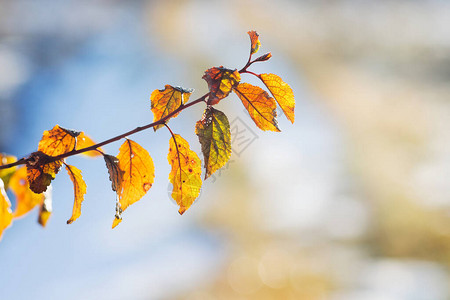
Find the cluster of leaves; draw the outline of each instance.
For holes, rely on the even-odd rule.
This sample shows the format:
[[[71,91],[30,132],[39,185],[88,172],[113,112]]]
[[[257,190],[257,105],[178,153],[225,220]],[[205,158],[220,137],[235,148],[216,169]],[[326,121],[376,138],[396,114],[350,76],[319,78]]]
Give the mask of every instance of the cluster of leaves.
[[[86,191],[86,184],[79,169],[66,163],[65,158],[79,154],[94,157],[103,156],[116,197],[116,211],[112,227],[118,226],[122,219],[122,213],[132,204],[140,200],[153,185],[155,174],[153,160],[147,151],[137,143],[127,138],[128,135],[150,128],[157,130],[165,126],[171,134],[167,159],[171,167],[168,180],[173,184],[172,197],[179,206],[179,213],[183,214],[192,204],[199,195],[202,184],[200,159],[183,137],[173,133],[167,124],[170,119],[176,117],[183,110],[197,103],[206,102],[206,108],[201,119],[196,123],[195,132],[199,140],[204,159],[205,180],[227,163],[231,155],[231,140],[230,125],[226,114],[213,107],[233,92],[237,95],[257,127],[263,130],[279,132],[276,109],[278,104],[289,121],[294,122],[294,111],[295,103],[292,89],[276,74],[257,74],[247,70],[253,63],[267,61],[272,57],[270,52],[252,60],[253,55],[258,52],[260,46],[259,35],[254,31],[249,31],[251,46],[248,62],[241,70],[216,67],[206,70],[203,79],[207,82],[209,90],[207,94],[189,103],[188,102],[193,90],[168,85],[162,90],[155,90],[151,95],[151,110],[154,116],[154,122],[97,144],[83,132],[66,129],[57,125],[50,130],[45,131],[36,151],[29,156],[18,161],[16,157],[0,153],[0,239],[4,229],[11,225],[13,219],[23,216],[36,206],[40,206],[39,223],[44,227],[51,213],[51,183],[63,165],[73,183],[74,191],[74,202],[72,214],[67,223],[73,223],[81,214],[81,207]],[[125,138],[117,156],[106,154],[100,146]],[[261,87],[241,82],[241,74],[249,74],[258,77],[273,97]],[[15,211],[11,212],[11,204],[6,193],[8,188],[15,197],[16,201]],[[22,164],[27,165],[17,169]]]

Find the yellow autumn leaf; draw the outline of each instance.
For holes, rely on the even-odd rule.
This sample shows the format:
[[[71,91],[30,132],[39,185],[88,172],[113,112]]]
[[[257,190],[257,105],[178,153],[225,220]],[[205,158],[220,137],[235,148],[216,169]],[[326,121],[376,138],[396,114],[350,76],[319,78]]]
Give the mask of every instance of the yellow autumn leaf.
[[[12,222],[12,219],[11,204],[4,188],[4,184],[2,180],[0,178],[0,241],[4,230],[10,226]]]
[[[43,136],[38,146],[38,150],[49,156],[57,156],[66,153],[75,149],[76,141],[76,137],[81,133],[75,131],[63,128],[56,124],[52,130],[44,131]]]
[[[199,195],[202,183],[201,174],[201,161],[195,152],[190,149],[188,142],[179,135],[175,134],[170,140],[170,143],[168,157],[168,161],[172,168],[169,175],[169,179],[173,186],[172,197],[180,207],[178,212],[182,214],[188,209]]]
[[[81,170],[73,166],[65,164],[65,167],[68,173],[73,184],[74,190],[74,201],[73,210],[71,218],[67,222],[67,224],[70,224],[78,218],[81,214],[81,205],[84,199],[84,195],[86,194],[86,189],[87,187],[85,182],[82,177]]]
[[[208,104],[213,105],[217,104],[221,100],[229,95],[233,88],[237,86],[241,79],[240,73],[236,70],[227,69],[222,66],[218,67],[214,67],[207,70],[202,78],[208,83],[209,92]]]
[[[259,128],[265,131],[267,130],[279,132],[278,124],[276,118],[276,103],[274,99],[268,95],[266,91],[265,91],[259,87],[246,83],[240,84],[234,89],[237,95],[240,99],[247,110],[250,116]]]
[[[154,166],[153,161],[148,152],[137,143],[128,139],[121,145],[117,158],[119,161],[119,167],[122,172],[122,180],[120,187],[117,191],[119,198],[120,207],[121,211],[125,211],[128,206],[140,200],[148,191],[151,187],[154,181]]]
[[[14,195],[16,200],[16,204],[14,214],[14,218],[18,218],[23,216],[26,214],[36,206],[42,204],[44,200],[44,194],[37,194],[31,191],[29,184],[27,180],[27,167],[20,167],[14,174],[11,178],[9,188]]]
[[[197,121],[195,131],[198,136],[204,158],[206,172],[205,179],[206,179],[216,171],[225,165],[231,155],[231,148],[230,127],[228,119],[224,113],[209,106],[205,111],[201,120]]]
[[[290,86],[286,83],[278,76],[274,74],[260,74],[259,77],[269,90],[288,119],[292,123],[294,123],[295,116],[294,112],[295,108],[295,101],[293,92]]]
[[[77,150],[89,147],[96,144],[90,137],[83,132],[79,132],[81,133],[76,137],[76,150]],[[99,151],[103,152],[102,148],[96,148],[100,151],[93,150],[91,151],[84,152],[81,154],[90,157],[97,157],[101,155],[102,155]]]
[[[151,102],[151,109],[153,113],[155,122],[165,117],[173,112],[188,101],[193,89],[186,89],[179,87],[173,87],[169,85],[165,85],[164,90],[159,90],[157,89],[153,91],[150,98]],[[153,127],[155,131],[164,125],[157,125]],[[171,116],[174,117],[178,116],[178,113]]]

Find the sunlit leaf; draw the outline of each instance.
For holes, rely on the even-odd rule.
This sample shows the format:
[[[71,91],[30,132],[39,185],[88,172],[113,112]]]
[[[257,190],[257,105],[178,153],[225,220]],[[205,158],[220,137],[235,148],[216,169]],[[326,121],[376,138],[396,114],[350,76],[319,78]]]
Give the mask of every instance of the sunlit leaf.
[[[231,156],[231,148],[230,127],[228,119],[224,113],[209,106],[205,111],[201,120],[197,122],[195,131],[199,138],[205,163],[206,174],[205,175],[205,179],[207,178],[220,168],[224,166]]]
[[[190,149],[188,142],[178,135],[174,135],[170,140],[170,143],[168,157],[168,161],[172,168],[169,175],[169,179],[173,186],[172,197],[180,207],[178,212],[182,214],[191,206],[195,199],[199,196],[202,183],[201,176],[201,161],[195,152]]]
[[[96,144],[92,139],[83,132],[82,132],[77,136],[76,141],[76,150],[77,150],[89,147]],[[98,148],[96,149],[100,150],[98,151],[95,150],[84,152],[81,154],[90,157],[97,157],[101,155],[102,155],[99,151],[102,151],[103,152],[102,148]]]
[[[267,130],[279,132],[279,130],[276,118],[276,104],[275,100],[271,97],[263,90],[259,87],[246,83],[242,83],[235,88],[235,92],[242,102],[244,106],[247,110],[250,116],[259,128],[265,131]]]
[[[251,54],[255,54],[258,51],[261,44],[259,40],[259,34],[255,31],[252,31],[254,30],[246,32],[249,34],[251,42]]]
[[[40,209],[38,218],[38,222],[41,226],[45,227],[52,213],[52,189],[51,184],[48,189],[43,193],[44,195],[44,200],[40,207]]]
[[[50,156],[57,156],[68,152],[74,150],[76,142],[76,137],[81,133],[75,131],[63,128],[57,125],[52,129],[44,132],[43,136],[38,146],[38,150]]]
[[[148,191],[151,187],[154,181],[154,165],[152,159],[147,151],[134,141],[127,139],[121,146],[117,158],[119,161],[119,167],[123,172],[122,181],[120,187],[117,191],[119,197],[120,208],[123,212],[130,205],[141,199]]]
[[[39,194],[45,191],[55,177],[59,171],[62,165],[62,161],[60,160],[52,162],[51,157],[39,151],[38,151],[31,154],[27,162],[27,181],[28,179],[30,189],[34,192]]]
[[[8,187],[9,181],[11,177],[16,170],[16,167],[10,167],[12,168],[2,169],[0,171],[0,179],[2,179],[4,184],[6,190]],[[0,166],[13,163],[17,161],[17,159],[15,156],[4,154],[6,153],[0,153]]]
[[[122,222],[122,219],[120,218],[115,217],[113,221],[112,228],[113,229]]]
[[[65,167],[73,183],[74,191],[74,201],[73,210],[71,218],[67,222],[67,224],[70,224],[78,218],[81,214],[81,205],[84,199],[84,195],[86,194],[86,189],[87,187],[85,182],[82,177],[81,171],[77,168],[66,164]]]
[[[173,87],[169,85],[165,85],[165,90],[154,90],[151,95],[151,109],[153,113],[154,117],[154,122],[159,120],[173,112],[188,101],[193,89],[186,89],[179,87]],[[165,125],[157,125],[153,127],[155,131]],[[172,116],[173,117],[177,117],[178,113]]]
[[[202,78],[207,81],[210,93],[209,95],[208,104],[213,105],[218,103],[222,99],[228,96],[232,89],[237,86],[241,79],[240,75],[238,71],[225,68],[222,66],[216,67],[206,70],[204,75]]]
[[[26,214],[35,207],[43,203],[44,198],[44,194],[37,194],[31,191],[29,184],[27,180],[27,167],[20,167],[14,174],[11,178],[9,188],[14,195],[16,200],[16,204],[14,214],[14,218],[18,218]]]
[[[124,171],[121,170],[119,166],[119,161],[116,157],[111,155],[105,154],[104,157],[105,162],[108,170],[109,176],[109,178],[112,183],[112,189],[113,191],[117,191],[121,190],[121,184],[123,179],[123,175]]]
[[[4,188],[4,184],[2,180],[0,178],[0,241],[4,230],[11,225],[12,221],[12,219],[11,204]]]
[[[288,84],[283,81],[280,77],[274,74],[260,74],[259,77],[263,82],[269,90],[288,119],[293,123],[295,117],[294,113],[295,105],[294,95],[292,90]]]

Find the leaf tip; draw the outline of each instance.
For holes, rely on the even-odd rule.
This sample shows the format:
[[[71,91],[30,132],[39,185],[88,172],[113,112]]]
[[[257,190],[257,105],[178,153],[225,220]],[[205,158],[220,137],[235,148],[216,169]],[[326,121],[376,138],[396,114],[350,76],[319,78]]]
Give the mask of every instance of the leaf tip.
[[[113,229],[119,224],[123,221],[122,220],[120,217],[120,219],[116,217],[115,217],[112,224],[112,229]]]

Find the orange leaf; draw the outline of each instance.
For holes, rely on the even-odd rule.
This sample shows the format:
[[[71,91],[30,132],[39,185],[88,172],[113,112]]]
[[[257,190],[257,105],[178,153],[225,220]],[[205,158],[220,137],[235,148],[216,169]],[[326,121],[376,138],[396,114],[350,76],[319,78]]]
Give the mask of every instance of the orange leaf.
[[[74,189],[74,201],[73,210],[71,218],[67,222],[67,224],[70,224],[78,218],[81,214],[81,205],[84,199],[84,195],[86,194],[86,189],[87,187],[85,182],[82,177],[81,171],[76,167],[65,164],[66,169],[73,183]]]
[[[259,77],[263,82],[269,90],[281,108],[288,119],[294,124],[294,117],[295,101],[293,92],[289,85],[283,81],[280,77],[274,74],[260,74]]]
[[[13,167],[9,168],[0,170],[0,179],[2,179],[4,183],[6,190],[8,187],[9,181],[11,177],[16,170],[16,167]],[[15,156],[4,154],[6,153],[0,153],[0,166],[16,162],[17,158]]]
[[[27,167],[20,167],[14,174],[11,178],[9,187],[15,197],[16,201],[16,207],[14,213],[14,218],[18,218],[23,216],[31,210],[37,205],[43,203],[44,199],[44,194],[37,194],[31,191],[27,179]]]
[[[255,31],[248,31],[247,33],[249,34],[251,42],[251,54],[255,54],[258,51],[261,44],[259,40],[259,34]]]
[[[52,157],[49,156],[39,151],[38,151],[31,154],[27,163],[27,181],[28,179],[30,189],[35,193],[39,194],[45,191],[55,177],[59,171],[62,164],[61,160],[51,162]]]
[[[119,161],[119,167],[123,172],[122,180],[120,188],[117,192],[119,199],[120,207],[121,211],[125,211],[127,207],[141,199],[148,191],[151,187],[154,181],[154,165],[152,159],[147,151],[134,141],[127,139],[121,146],[117,157]]]
[[[177,134],[170,139],[170,144],[168,158],[169,163],[172,167],[171,171],[169,175],[169,179],[173,186],[172,197],[180,207],[178,212],[182,214],[191,206],[195,199],[199,196],[202,183],[201,176],[201,161],[195,152],[191,150],[187,141]]]
[[[122,222],[122,219],[120,218],[115,217],[113,221],[112,227],[113,229]]]
[[[206,179],[216,171],[225,165],[231,156],[231,148],[230,127],[228,119],[224,113],[209,106],[208,106],[203,115],[202,119],[196,123],[195,132],[199,138],[199,140],[204,158],[206,172],[205,179]]]
[[[38,223],[43,227],[45,227],[52,213],[52,199],[51,186],[43,193],[44,195],[44,200],[40,207],[40,210],[38,219]]]
[[[279,130],[276,118],[276,103],[274,99],[270,97],[267,93],[259,87],[247,83],[243,83],[238,85],[235,89],[236,93],[249,113],[251,117],[257,126],[261,129],[265,131],[267,130],[279,132]]]
[[[74,150],[76,142],[76,137],[81,133],[75,131],[63,128],[57,125],[52,129],[44,132],[43,136],[38,146],[38,150],[50,156],[57,156],[68,152]]]
[[[89,147],[96,144],[95,143],[89,136],[88,136],[83,132],[82,132],[77,136],[76,141],[76,150],[77,150]],[[103,155],[99,152],[94,150],[90,151],[84,152],[81,154],[90,157],[97,157],[101,155]],[[98,150],[103,152],[102,148],[97,148]]]
[[[241,78],[239,72],[236,70],[227,69],[222,66],[219,67],[216,67],[206,70],[204,75],[205,76],[201,77],[207,81],[210,93],[209,95],[208,104],[213,105],[218,103],[222,99],[228,96],[232,89],[236,87],[239,83]]]
[[[11,204],[4,188],[4,184],[2,180],[0,178],[0,241],[2,236],[3,231],[11,225],[12,221],[12,213],[10,208]]]
[[[165,90],[154,90],[151,95],[151,109],[154,115],[154,122],[159,120],[170,114],[188,101],[193,89],[185,89],[181,87],[173,87],[169,85],[165,85]],[[157,125],[153,127],[155,131],[164,125]],[[177,117],[178,113],[172,116],[173,117]]]

